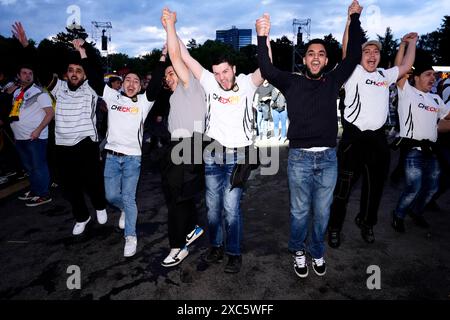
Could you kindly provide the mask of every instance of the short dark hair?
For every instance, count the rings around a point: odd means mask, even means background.
[[[20,73],[22,69],[28,69],[33,71],[34,74],[35,70],[35,66],[29,63],[23,63],[19,65],[17,69],[17,74],[19,74]]]
[[[305,47],[305,55],[311,45],[315,44],[319,44],[323,45],[323,46],[325,50],[326,55],[328,55],[327,50],[327,46],[325,41],[321,39],[318,38],[314,39],[313,39],[308,42]]]
[[[213,65],[218,65],[222,63],[227,63],[232,66],[235,66],[235,62],[233,57],[231,55],[227,54],[221,54],[212,58],[211,63]]]
[[[432,57],[429,53],[423,50],[418,49],[416,52],[416,55],[414,63],[413,75],[416,76],[420,76],[423,72],[431,70],[434,70],[432,66],[433,66],[433,62]]]
[[[129,74],[133,74],[137,76],[140,79],[138,80],[142,80],[143,79],[141,74],[138,72],[134,70],[130,70],[123,75],[123,80],[125,80],[125,79]]]
[[[109,83],[112,83],[116,81],[122,81],[122,79],[118,76],[113,76],[109,78]]]
[[[77,51],[70,51],[67,58],[67,68],[70,64],[79,65],[81,66],[81,57],[79,52]]]

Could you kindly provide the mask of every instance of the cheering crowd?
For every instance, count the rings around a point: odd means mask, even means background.
[[[215,56],[211,65],[203,66],[193,58],[176,33],[177,13],[166,8],[162,10],[161,22],[167,37],[159,62],[148,79],[132,69],[122,77],[113,77],[105,84],[103,74],[93,58],[93,46],[81,39],[73,40],[74,51],[67,58],[66,72],[60,76],[52,70],[37,70],[39,59],[35,48],[29,43],[22,23],[14,23],[13,34],[22,45],[25,58],[17,71],[18,83],[2,86],[2,96],[10,96],[7,118],[1,124],[13,131],[15,148],[29,177],[30,189],[19,197],[30,207],[49,204],[52,200],[50,190],[52,171],[56,169],[65,198],[70,204],[75,221],[72,232],[75,237],[83,234],[92,217],[83,196],[89,195],[99,224],[105,224],[109,216],[107,203],[120,211],[119,227],[124,230],[124,257],[134,256],[138,246],[136,231],[138,212],[136,196],[141,167],[144,126],[148,114],[166,89],[168,93],[167,127],[170,137],[161,161],[161,184],[168,210],[168,235],[170,248],[161,266],[175,267],[189,255],[189,246],[207,230],[210,248],[202,258],[207,263],[219,263],[226,257],[225,273],[239,273],[242,263],[241,245],[244,231],[241,206],[246,180],[251,169],[249,155],[255,148],[255,127],[261,138],[268,136],[267,120],[273,119],[276,139],[289,142],[288,173],[290,220],[289,250],[292,254],[295,274],[301,278],[308,277],[308,264],[319,277],[326,274],[325,249],[326,238],[331,249],[339,247],[351,190],[362,176],[360,209],[354,220],[367,244],[375,242],[375,229],[384,186],[389,174],[391,148],[400,149],[400,166],[405,182],[396,206],[391,213],[392,232],[404,233],[407,215],[421,228],[430,227],[424,216],[426,206],[448,188],[450,161],[450,125],[449,80],[443,81],[438,94],[431,92],[436,80],[431,59],[416,53],[417,33],[408,33],[401,40],[393,67],[387,69],[379,68],[381,45],[377,40],[364,41],[360,18],[363,8],[354,0],[349,7],[343,42],[343,58],[329,73],[323,73],[329,58],[324,40],[314,39],[307,43],[303,60],[306,70],[301,74],[280,70],[273,65],[270,43],[271,16],[264,14],[256,21],[258,69],[249,74],[239,74],[231,57],[224,55]],[[392,96],[396,99],[395,108],[398,127],[396,138],[389,145],[384,126],[392,108]],[[197,207],[200,197],[205,197],[208,226],[200,227]],[[101,104],[107,113],[107,125],[104,137],[99,133],[97,114]],[[338,141],[337,102],[343,129],[342,136]],[[47,155],[50,147],[55,160],[51,165]],[[49,143],[49,135],[54,136],[54,145]]]

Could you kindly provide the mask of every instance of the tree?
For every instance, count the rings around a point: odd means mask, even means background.
[[[437,63],[441,64],[442,65],[450,65],[450,16],[444,16],[443,21],[440,28],[438,29],[439,35],[438,39],[437,56]]]
[[[202,45],[200,45],[196,48],[189,49],[191,54],[200,64],[206,68],[211,69],[212,64],[214,58],[224,54],[229,56],[236,61],[237,53],[232,46],[226,44],[219,41],[208,40]]]
[[[384,37],[377,35],[378,36],[378,40],[381,44],[382,45],[381,52],[381,56],[380,67],[388,68],[389,67],[394,64],[393,63],[397,50],[398,40],[394,40],[393,34],[391,28],[387,26],[386,31]]]
[[[115,54],[110,54],[109,57],[108,57],[111,68],[113,71],[117,71],[122,69],[128,66],[131,60],[129,56],[125,54],[121,53],[117,53]]]
[[[73,49],[72,45],[71,44],[73,40],[77,39],[81,39],[86,40],[88,37],[88,35],[83,27],[73,24],[72,26],[68,27],[65,28],[67,32],[59,32],[56,36],[52,38],[53,41],[58,44],[59,43],[64,45],[71,49]],[[94,47],[96,45],[92,43],[91,43]]]
[[[195,39],[190,39],[192,40],[189,40],[187,45],[185,46],[189,49],[194,49],[199,47],[199,46],[196,41]]]
[[[418,43],[418,48],[428,53],[432,58],[434,63],[441,65],[450,65],[450,16],[444,16],[443,21],[440,27],[436,30],[430,33],[425,34],[420,36]]]
[[[436,62],[438,58],[437,57],[437,53],[438,55],[437,49],[439,46],[439,32],[437,31],[433,31],[433,32],[425,34],[420,36],[417,47],[432,57],[433,62]]]
[[[325,67],[325,72],[332,70],[336,65],[338,63],[342,60],[342,49],[340,43],[335,39],[331,33],[329,35],[325,35],[323,39],[326,45],[328,59],[328,63],[326,69]]]
[[[275,66],[281,70],[288,71],[292,71],[292,66],[293,42],[289,40],[286,36],[282,36],[282,37],[275,40],[271,40],[272,55],[273,61],[274,66]]]

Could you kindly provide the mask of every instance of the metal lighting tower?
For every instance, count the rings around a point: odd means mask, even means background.
[[[311,19],[309,18],[301,20],[297,19],[293,19],[293,33],[294,37],[293,42],[292,67],[292,72],[301,72],[302,59],[303,39],[303,34],[307,35],[305,39],[307,43],[310,39]]]
[[[111,35],[112,23],[110,22],[102,22],[92,21],[92,38],[97,44],[100,39],[101,39],[101,54],[106,58],[107,66],[107,72],[109,72],[108,46],[108,42],[111,42]]]

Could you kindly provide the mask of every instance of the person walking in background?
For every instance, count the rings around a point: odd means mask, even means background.
[[[284,96],[276,87],[272,90],[270,106],[274,127],[274,138],[279,140],[282,143],[286,142],[287,138],[287,123],[288,121],[286,100]],[[280,122],[281,124],[281,132],[280,129]]]

